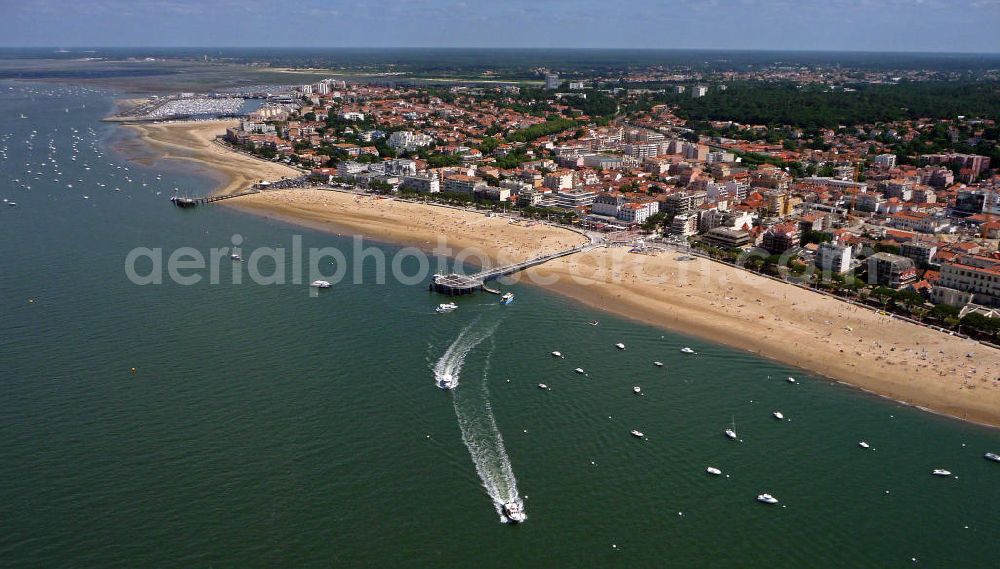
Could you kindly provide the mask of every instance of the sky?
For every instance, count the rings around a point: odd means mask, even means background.
[[[91,47],[129,46],[187,47],[486,47],[818,50],[1000,52],[1000,0],[629,0],[299,0],[0,0],[0,46]]]

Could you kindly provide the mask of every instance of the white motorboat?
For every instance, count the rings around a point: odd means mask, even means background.
[[[558,351],[553,351],[552,350],[551,355],[558,358],[562,358],[564,356]]]
[[[622,343],[617,343],[616,342],[615,347],[620,350],[625,350],[625,345]]]
[[[774,411],[772,414],[774,418],[778,420],[782,420],[784,419],[784,415],[779,411]]]
[[[434,310],[438,313],[448,313],[454,311],[459,306],[452,302],[447,303],[442,303]]]
[[[861,441],[858,443],[859,447],[860,447],[864,449],[869,449],[870,447],[869,443],[868,443],[865,441]]]
[[[695,354],[695,351],[689,347],[684,347],[680,349],[681,352],[687,354]]]
[[[502,295],[499,303],[502,305],[507,305],[511,304],[514,300],[514,293],[508,292]]]
[[[984,458],[991,461],[1000,462],[1000,455],[990,452],[988,452],[984,454]]]
[[[595,326],[599,325],[599,321],[596,321],[596,320],[589,323],[590,325]]]
[[[723,474],[721,470],[715,467],[709,466],[706,470],[707,473],[716,476]]]
[[[788,376],[790,377],[787,377],[786,381],[790,383],[796,383],[796,381],[794,377]]]
[[[586,371],[581,368],[576,368],[574,371],[579,374],[584,374],[585,372]]]
[[[779,503],[779,500],[773,496],[767,493],[764,493],[757,496],[757,501],[766,504],[775,504]]]
[[[327,288],[331,288],[331,283],[327,281],[323,280],[317,280],[310,283],[311,288],[312,287],[325,289]]]
[[[629,432],[635,437],[640,438],[644,437],[644,435],[641,431],[635,430],[634,429]]]
[[[510,523],[523,523],[526,519],[523,502],[519,498],[515,497],[514,499],[502,505],[503,514]]]
[[[657,367],[663,367],[663,362],[658,361],[654,361],[653,364]]]
[[[230,258],[235,261],[241,261],[242,259],[241,255],[234,253],[230,255]]]
[[[633,386],[633,393],[637,394],[641,394],[641,388],[638,386]]]
[[[440,376],[437,380],[437,386],[442,389],[448,390],[452,389],[456,387],[458,383],[457,379],[451,374],[445,373]]]
[[[547,385],[543,383],[539,383],[538,386],[541,389],[545,390],[549,389]]]
[[[932,472],[933,475],[938,476],[946,477],[947,476],[951,476],[952,473],[950,471],[943,469],[934,469]]]

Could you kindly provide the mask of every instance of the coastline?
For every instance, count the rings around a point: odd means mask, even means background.
[[[807,290],[697,257],[683,262],[677,253],[633,254],[624,249],[599,249],[555,260],[525,272],[513,280],[544,287],[596,309],[760,355],[912,406],[968,421],[1000,428],[1000,351],[896,319]],[[431,250],[444,238],[451,250],[469,249],[495,263],[518,261],[580,243],[582,236],[567,230],[541,224],[509,223],[507,219],[436,206],[312,189],[271,191],[225,202],[228,207],[329,232],[354,232],[377,240]],[[213,142],[231,121],[128,125],[139,132],[140,139],[163,152],[165,158],[190,160],[214,172],[222,179],[217,193],[232,193],[256,181],[299,174],[297,170],[237,153]]]

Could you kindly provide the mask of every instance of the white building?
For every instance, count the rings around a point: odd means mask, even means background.
[[[550,90],[556,89],[560,86],[561,82],[557,73],[551,73],[545,75],[545,89]]]
[[[1000,260],[982,256],[962,255],[949,262],[942,263],[939,284],[933,287],[931,293],[935,302],[942,302],[957,306],[963,306],[969,302],[973,302],[986,306],[1000,306]]]
[[[895,167],[897,158],[894,154],[880,154],[873,159],[873,164],[885,168],[890,169]]]
[[[441,191],[440,181],[436,174],[426,174],[424,175],[415,175],[403,176],[401,180],[401,187],[410,190],[422,193],[437,193]]]
[[[408,151],[412,151],[422,147],[428,146],[433,143],[433,138],[427,135],[420,133],[415,133],[411,131],[397,131],[391,133],[386,143],[391,147],[397,150]]]
[[[708,86],[702,85],[694,85],[692,87],[691,94],[692,98],[697,98],[705,96],[708,92]]]
[[[852,261],[852,247],[830,242],[826,242],[819,245],[816,255],[816,263],[817,267],[824,271],[830,271],[837,274],[841,274],[850,270]]]

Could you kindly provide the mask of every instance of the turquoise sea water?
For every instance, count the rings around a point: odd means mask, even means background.
[[[205,193],[209,181],[178,163],[138,164],[109,149],[125,136],[120,128],[98,122],[110,107],[112,93],[0,82],[0,196],[19,205],[0,209],[0,567],[265,567],[418,566],[537,567],[996,567],[1000,527],[1000,465],[982,459],[984,451],[1000,452],[1000,432],[920,412],[757,357],[595,312],[536,288],[514,285],[516,303],[501,308],[490,295],[460,298],[458,311],[439,316],[426,285],[374,284],[373,265],[366,265],[364,284],[343,283],[312,298],[306,285],[232,285],[225,259],[222,284],[135,286],[124,276],[124,258],[134,248],[222,247],[240,233],[246,251],[259,246],[291,246],[292,234],[302,235],[304,246],[337,246],[349,252],[349,241],[214,206],[181,211],[166,202],[174,187],[194,195]],[[506,495],[517,489],[529,515],[524,525],[503,525],[491,495]],[[461,384],[453,394],[434,387],[435,368],[455,371]],[[730,442],[721,433],[734,419],[743,443]],[[754,502],[760,492],[775,494],[782,504],[768,507]],[[933,468],[949,468],[958,478],[933,478]],[[729,476],[706,476],[710,464]],[[682,356],[681,346],[692,346],[699,355]],[[770,412],[780,409],[789,420],[775,421]]]

